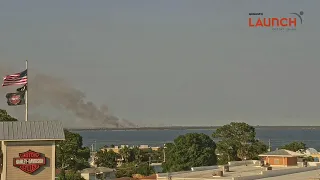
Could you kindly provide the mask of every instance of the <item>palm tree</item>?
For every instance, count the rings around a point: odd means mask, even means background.
[[[120,149],[119,153],[124,161],[127,163],[128,163],[131,155],[131,149],[129,147],[125,146],[125,147]]]
[[[132,153],[134,157],[134,160],[138,163],[140,163],[142,159],[142,153],[141,149],[137,148],[139,147],[135,147],[132,149]]]

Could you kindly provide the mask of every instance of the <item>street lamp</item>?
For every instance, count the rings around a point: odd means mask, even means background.
[[[166,145],[167,144],[164,144],[163,151],[164,160],[163,161],[165,164],[166,160],[166,154],[165,149],[167,148]],[[172,179],[171,176],[170,172],[168,169],[167,175],[167,179],[170,180]]]

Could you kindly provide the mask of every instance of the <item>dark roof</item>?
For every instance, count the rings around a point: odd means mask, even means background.
[[[65,137],[63,127],[61,122],[57,121],[12,121],[8,122],[0,122],[0,141],[8,141],[39,140],[65,140]]]
[[[260,156],[277,156],[290,157],[294,157],[303,156],[303,154],[298,153],[291,151],[283,149],[278,149],[280,150],[277,150],[266,153],[259,155]]]

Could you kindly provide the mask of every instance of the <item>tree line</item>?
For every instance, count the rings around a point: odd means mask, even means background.
[[[150,165],[151,162],[162,162],[163,172],[172,172],[189,170],[193,167],[219,165],[227,164],[228,161],[234,161],[254,159],[259,159],[258,155],[268,151],[268,147],[261,141],[256,138],[255,128],[243,122],[233,122],[218,128],[211,137],[203,133],[190,133],[178,136],[173,142],[166,145],[158,150],[133,148],[125,147],[120,149],[118,154],[111,149],[103,148],[97,151],[94,161],[95,165],[99,167],[106,167],[116,169],[116,177],[130,177],[134,174],[149,175],[154,173],[154,169]],[[65,130],[65,141],[56,142],[56,168],[62,170],[58,179],[65,180],[82,180],[79,171],[89,167],[90,149],[87,147],[83,147],[83,138],[78,134]],[[293,142],[280,148],[293,151],[306,150],[306,145],[302,142]],[[0,110],[0,121],[17,121],[17,119],[13,118],[4,110]],[[122,165],[118,165],[120,159]]]

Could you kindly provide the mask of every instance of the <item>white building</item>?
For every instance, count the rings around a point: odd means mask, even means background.
[[[86,180],[96,180],[102,178],[104,180],[110,180],[115,178],[116,177],[115,174],[116,171],[113,169],[108,168],[104,167],[99,167],[95,168],[87,168],[81,171],[81,176]]]

